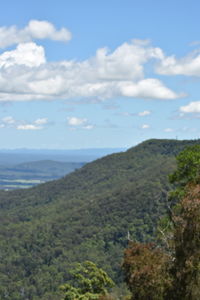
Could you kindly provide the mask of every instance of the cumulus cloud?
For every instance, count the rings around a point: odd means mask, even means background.
[[[160,80],[151,78],[149,78],[140,81],[136,83],[130,82],[124,82],[120,83],[120,89],[123,96],[132,97],[144,98],[151,99],[158,99],[162,100],[167,99],[175,99],[179,96],[177,94],[168,88],[164,86],[164,85]]]
[[[180,107],[180,112],[183,113],[200,113],[200,101],[195,101],[197,102],[191,102],[187,105],[183,106]]]
[[[42,46],[38,46],[34,43],[26,43],[24,44],[19,44],[15,50],[9,51],[4,52],[0,57],[0,68],[4,67],[5,68],[11,67],[12,66],[23,65],[29,67],[37,67],[46,62],[44,50]]]
[[[94,128],[94,125],[93,125],[89,123],[87,118],[70,117],[69,117],[68,116],[67,121],[68,125],[73,127],[73,128],[77,127],[75,128],[80,128],[90,130]]]
[[[143,78],[144,74],[144,69],[143,65],[151,59],[163,59],[163,53],[160,48],[148,47],[144,45],[138,44],[139,43],[134,41],[131,43],[125,43],[118,47],[113,53],[109,53],[108,48],[102,48],[97,51],[95,60],[92,62],[96,65],[99,77],[102,79],[108,79],[112,80],[115,79],[120,80],[139,79]]]
[[[53,24],[47,21],[34,20],[30,20],[30,21],[27,26],[21,29],[17,28],[16,26],[4,27],[0,27],[0,48],[5,48],[12,45],[22,43],[29,42],[36,39],[47,39],[66,42],[70,40],[71,39],[71,35],[70,31],[66,28],[62,28],[59,30],[56,29]]]
[[[196,76],[200,76],[200,54],[195,52],[183,58],[179,59],[178,59],[173,55],[174,56],[165,57],[165,58],[161,60],[156,69],[159,74],[166,75],[177,75]]]
[[[68,121],[68,125],[74,126],[78,126],[83,125],[87,123],[87,119],[85,118],[70,117],[68,117],[67,120]]]
[[[124,43],[112,52],[109,52],[106,48],[99,49],[94,57],[83,61],[68,61],[54,62],[50,63],[46,62],[44,48],[32,42],[28,43],[19,44],[15,50],[7,51],[0,55],[0,102],[17,101],[43,100],[60,99],[83,99],[100,101],[110,98],[123,97],[154,99],[162,100],[180,98],[183,94],[178,94],[167,87],[160,80],[153,78],[145,78],[145,65],[150,59],[159,60],[163,59],[163,54],[161,49],[139,44],[134,42],[128,43]]]
[[[48,119],[46,118],[41,118],[37,119],[31,123],[28,122],[23,120],[17,120],[15,119],[11,116],[7,116],[3,118],[2,119],[2,123],[0,124],[0,128],[13,128],[19,130],[40,130],[44,128],[44,124],[45,126],[48,122]]]

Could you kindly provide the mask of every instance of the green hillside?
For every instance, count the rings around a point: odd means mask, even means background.
[[[56,300],[56,292],[59,285],[68,279],[68,268],[74,262],[88,259],[95,262],[109,273],[116,282],[121,280],[120,267],[123,250],[127,243],[127,236],[128,230],[132,238],[141,241],[149,241],[153,239],[158,218],[166,213],[167,194],[170,189],[167,177],[175,168],[175,155],[189,145],[200,144],[200,140],[192,141],[162,140],[149,140],[125,152],[110,155],[86,165],[65,177],[59,180],[43,184],[28,190],[17,190],[8,192],[0,191],[0,283],[0,299],[16,300],[31,299],[37,300],[41,299]]]

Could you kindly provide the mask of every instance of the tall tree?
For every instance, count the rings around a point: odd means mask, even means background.
[[[177,158],[177,169],[170,177],[171,182],[177,185],[174,195],[179,195],[180,201],[171,214],[171,219],[174,225],[173,239],[174,241],[174,263],[172,268],[173,286],[170,297],[175,300],[177,299],[188,300],[200,300],[200,146],[194,146],[188,148],[179,154]]]
[[[169,257],[160,249],[155,245],[151,243],[145,244],[131,242],[126,250],[123,263],[123,267],[125,275],[125,280],[131,292],[133,300],[161,300],[165,299],[166,292],[170,285],[170,279],[168,271],[168,267]]]
[[[170,182],[176,185],[176,187],[175,191],[171,193],[171,195],[177,197],[177,196],[181,199],[184,195],[185,190],[187,190],[187,186],[192,183],[196,184],[200,182],[200,145],[196,145],[188,147],[186,149],[179,153],[179,154],[176,158],[177,164],[177,168],[174,173],[169,175],[169,178]]]
[[[200,300],[200,185],[195,185],[191,184],[188,188],[187,194],[181,201],[179,206],[179,210],[174,214],[173,218],[175,226],[174,229],[174,245],[175,251],[174,264],[172,269],[173,281],[173,286],[171,295],[171,299],[194,300]]]
[[[165,251],[150,244],[144,244],[132,243],[129,248],[125,251],[123,266],[125,273],[125,280],[132,294],[132,300],[140,300],[200,300],[200,146],[192,146],[180,153],[177,157],[177,169],[170,177],[170,181],[176,185],[176,190],[171,195],[171,199],[175,198],[179,201],[175,207],[170,211],[169,220],[173,226],[170,225],[168,228],[172,228],[172,243],[167,243],[171,251],[171,256],[167,255]]]

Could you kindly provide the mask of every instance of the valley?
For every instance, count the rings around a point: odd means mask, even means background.
[[[68,174],[76,169],[81,167],[86,163],[80,162],[62,162],[47,160],[38,161],[22,163],[17,165],[7,166],[0,166],[0,189],[6,190],[6,191],[15,189],[24,188],[29,188],[42,183],[60,178],[63,176]]]
[[[29,188],[39,184],[58,179],[66,175],[83,166],[84,164],[108,154],[116,152],[125,149],[114,149],[107,148],[103,149],[91,149],[69,150],[36,150],[32,149],[6,150],[0,150],[0,190],[10,190],[22,188]]]

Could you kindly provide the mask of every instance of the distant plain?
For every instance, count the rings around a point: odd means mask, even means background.
[[[29,188],[38,184],[57,179],[66,175],[81,167],[85,164],[108,154],[124,150],[125,149],[91,149],[69,150],[36,150],[21,149],[17,150],[0,150],[0,189],[6,190],[10,190],[22,188]]]

